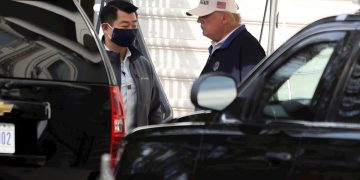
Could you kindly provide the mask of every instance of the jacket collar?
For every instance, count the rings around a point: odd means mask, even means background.
[[[242,25],[240,26],[225,40],[219,49],[224,49],[229,47],[231,43],[241,32],[246,30],[246,29],[245,25]],[[211,55],[212,50],[212,46],[211,45],[208,49]]]
[[[128,47],[128,50],[130,50],[131,54],[131,55],[129,59],[131,61],[137,60],[141,55],[142,55],[140,51],[139,51],[133,46],[132,46]],[[117,61],[119,59],[120,55],[120,53],[109,50],[111,49],[106,48],[106,50],[109,56],[111,61]]]

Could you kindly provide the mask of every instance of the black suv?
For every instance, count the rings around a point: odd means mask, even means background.
[[[96,36],[91,24],[77,2],[72,0],[57,0],[35,1],[25,0],[21,1],[1,0],[0,5],[0,180],[10,179],[95,179],[98,175],[101,154],[107,153],[111,154],[112,164],[115,165],[117,157],[119,144],[124,136],[124,130],[123,107],[117,82],[103,46]]]
[[[238,88],[234,79],[226,75],[215,73],[202,76],[194,83],[191,94],[191,99],[195,106],[213,111],[209,113],[201,113],[173,120],[172,124],[140,128],[126,136],[122,144],[122,154],[117,171],[117,179],[134,179],[138,178],[167,179],[312,179],[320,180],[333,179],[360,179],[360,32],[360,15],[342,15],[326,18],[309,25],[290,39],[271,55],[262,61],[241,84]]]

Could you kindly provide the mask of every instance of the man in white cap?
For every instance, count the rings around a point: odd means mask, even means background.
[[[199,6],[185,13],[190,16],[198,16],[197,22],[200,23],[203,31],[203,35],[212,40],[212,44],[209,48],[209,52],[210,54],[207,62],[200,75],[211,72],[223,72],[231,74],[236,79],[239,84],[245,76],[261,59],[265,57],[265,52],[255,37],[252,36],[241,23],[241,17],[238,11],[238,7],[235,0],[200,0]]]

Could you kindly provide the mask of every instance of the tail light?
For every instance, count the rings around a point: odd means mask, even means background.
[[[125,114],[123,100],[118,86],[110,86],[110,90],[111,114],[111,132],[110,147],[110,151],[111,167],[114,168],[120,157],[118,157],[118,151],[122,140],[126,134],[125,129]]]

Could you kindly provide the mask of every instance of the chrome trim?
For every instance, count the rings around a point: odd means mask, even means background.
[[[128,132],[128,134],[133,132],[142,130],[147,129],[159,128],[164,127],[172,127],[189,126],[201,126],[205,125],[205,122],[178,122],[180,123],[176,123],[162,124],[150,125],[138,127],[133,129],[132,131]]]
[[[275,123],[284,124],[293,124],[302,125],[306,127],[313,128],[311,127],[324,128],[341,128],[350,129],[348,128],[355,129],[359,129],[360,131],[360,124],[358,123],[351,123],[333,122],[318,122],[300,121],[293,121],[290,120],[286,121],[269,121],[265,123],[268,124],[277,124]]]
[[[348,14],[341,14],[335,17],[337,18],[334,20],[338,21],[342,21],[346,20],[346,19],[348,16]]]

